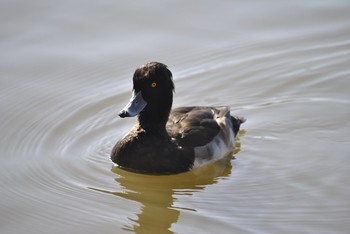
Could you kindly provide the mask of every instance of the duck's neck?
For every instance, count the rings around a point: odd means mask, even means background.
[[[162,133],[160,134],[166,133],[166,124],[168,120],[169,114],[171,110],[172,104],[172,96],[171,99],[160,102],[158,102],[158,105],[147,105],[145,109],[138,114],[138,121],[140,125],[140,127],[146,131],[147,132],[151,132]]]
[[[148,121],[150,120],[150,116],[144,115],[139,115],[138,121],[141,128],[145,130],[148,133],[154,133],[165,134],[166,132],[166,125],[167,119],[161,119],[158,121]],[[153,118],[152,120],[154,120]]]

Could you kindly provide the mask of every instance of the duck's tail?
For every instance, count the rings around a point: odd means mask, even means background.
[[[236,136],[240,128],[240,125],[245,122],[246,122],[246,119],[244,117],[232,116],[231,115],[232,127],[233,125],[234,135]]]

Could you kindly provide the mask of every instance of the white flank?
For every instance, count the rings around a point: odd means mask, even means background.
[[[235,141],[234,137],[233,128],[228,108],[225,108],[226,112],[217,113],[216,115],[214,112],[214,117],[216,121],[220,127],[220,131],[208,144],[199,147],[195,147],[195,159],[193,167],[198,167],[203,165],[220,159],[224,157],[232,151],[235,145]]]

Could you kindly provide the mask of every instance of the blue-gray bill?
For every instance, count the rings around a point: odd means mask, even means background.
[[[121,118],[130,117],[136,116],[138,114],[144,109],[147,104],[147,102],[143,99],[141,91],[140,91],[137,93],[133,90],[131,99],[130,100],[126,106],[119,112],[119,115]]]

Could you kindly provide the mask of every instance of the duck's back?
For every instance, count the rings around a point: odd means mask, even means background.
[[[236,117],[230,116],[229,108],[225,106],[219,107],[193,106],[195,107],[181,107],[173,109],[170,114],[166,127],[169,135],[184,145],[194,147],[206,145],[223,130],[227,132],[228,135],[231,130],[235,136],[236,135],[240,124],[245,120],[241,119],[236,119]]]
[[[195,157],[194,166],[200,166],[201,164],[216,160],[231,152],[234,147],[235,141],[235,136],[239,129],[239,125],[245,120],[231,116],[228,107],[181,107],[172,110],[167,123],[167,129],[168,133],[180,146],[193,148],[195,152]]]
[[[172,110],[169,117],[166,127],[169,135],[178,141],[180,145],[183,145],[191,147],[195,147],[204,145],[211,141],[219,132],[220,128],[214,118],[213,108],[209,107],[180,107]]]

